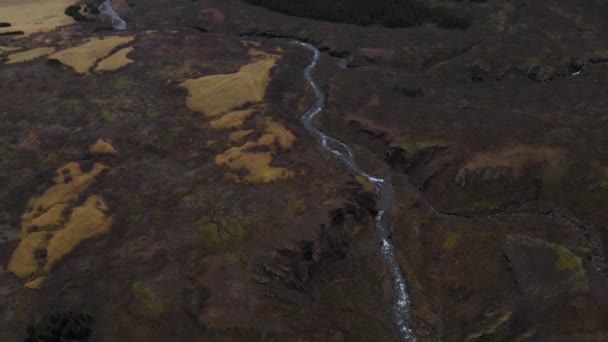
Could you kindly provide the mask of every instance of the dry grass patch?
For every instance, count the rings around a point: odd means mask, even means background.
[[[2,46],[0,46],[0,53],[16,51],[21,49],[20,47]]]
[[[48,242],[51,233],[44,231],[39,232],[33,232],[22,239],[10,259],[7,267],[7,271],[13,273],[20,278],[26,278],[35,273],[39,268],[39,262],[35,257],[35,250],[44,250]]]
[[[83,44],[54,53],[47,58],[52,59],[56,59],[65,65],[69,66],[79,73],[84,74],[89,72],[96,62],[106,57],[116,48],[129,43],[133,41],[136,38],[133,36],[110,36],[102,39],[98,38],[90,38]]]
[[[94,71],[100,72],[109,71],[114,71],[134,62],[134,60],[128,58],[127,56],[130,52],[134,51],[134,47],[128,47],[120,50],[108,57],[100,61]]]
[[[63,223],[63,211],[69,206],[65,203],[57,203],[41,214],[30,221],[23,221],[22,228],[27,228],[28,230],[33,227],[47,229],[52,229],[59,226]],[[23,231],[22,234],[27,234],[27,231]]]
[[[187,102],[187,107],[194,111],[203,113],[207,117],[216,117],[221,114],[249,103],[256,103],[261,102],[264,98],[267,86],[270,79],[270,70],[276,63],[280,56],[263,54],[263,56],[259,56],[258,60],[243,66],[236,73],[215,75],[211,75],[189,80],[182,82],[179,86],[187,89],[188,93]]]
[[[71,162],[58,169],[56,175],[53,180],[55,184],[50,187],[41,195],[29,200],[26,212],[22,215],[21,230],[21,240],[11,257],[6,270],[21,278],[28,278],[34,275],[40,276],[41,269],[48,273],[56,262],[71,251],[84,240],[93,238],[108,231],[113,220],[107,214],[108,208],[100,196],[92,195],[81,205],[73,208],[73,203],[107,167],[102,164],[94,164],[91,170],[83,173],[78,163]],[[42,284],[45,278],[39,277],[29,282],[24,286],[33,289],[38,289]]]
[[[42,220],[47,223],[46,226],[55,226],[60,224],[62,220],[61,213],[65,207],[60,207],[76,199],[85,190],[90,186],[97,176],[107,169],[106,165],[96,163],[90,171],[85,173],[80,168],[79,163],[71,162],[58,170],[57,175],[54,179],[55,184],[45,191],[41,196],[33,198],[28,201],[27,212],[22,215],[22,236],[27,233],[37,220]],[[60,208],[50,209],[59,204]]]
[[[277,141],[281,148],[286,149],[291,148],[295,140],[295,136],[281,124],[278,123],[271,120],[268,120],[266,124],[266,132],[270,135],[274,137],[272,142]]]
[[[272,160],[279,150],[286,150],[291,148],[295,140],[295,136],[282,125],[267,119],[265,131],[262,136],[254,141],[249,141],[240,146],[231,148],[216,156],[215,161],[217,165],[227,166],[234,170],[243,170],[248,173],[241,180],[251,183],[267,183],[282,179],[286,179],[294,176],[294,172],[282,167],[275,167],[271,166]],[[261,149],[265,149],[265,151],[258,151]]]
[[[241,130],[233,132],[229,135],[229,141],[232,143],[238,142],[242,140],[244,138],[248,136],[255,131],[251,129],[249,130]]]
[[[111,143],[107,141],[102,138],[99,138],[94,144],[89,147],[89,152],[93,154],[110,154],[115,155],[119,153],[117,151]]]
[[[269,183],[277,180],[289,178],[293,176],[293,172],[283,168],[270,166],[273,157],[271,152],[246,152],[247,149],[256,145],[250,142],[240,147],[234,147],[217,156],[215,160],[216,164],[221,165],[225,165],[236,170],[246,170],[249,174],[243,177],[244,181],[252,183]]]
[[[64,14],[65,9],[74,3],[74,0],[2,0],[0,3],[0,21],[7,22],[12,26],[0,28],[0,34],[13,31],[23,31],[25,34],[17,37],[27,36],[33,33],[49,31],[58,27],[73,24],[74,20],[70,17]]]
[[[47,277],[41,276],[29,282],[24,285],[25,287],[33,290],[37,290],[40,289]]]
[[[4,64],[11,64],[25,62],[33,60],[40,57],[49,55],[55,51],[55,49],[51,47],[40,47],[42,48],[37,48],[25,51],[14,53],[8,56],[8,60]]]
[[[64,256],[70,252],[83,241],[88,240],[108,232],[111,226],[112,219],[107,216],[108,209],[105,203],[101,197],[96,195],[91,195],[82,206],[74,208],[68,222],[63,229],[58,230],[52,237],[49,242],[47,249],[47,261],[44,270],[47,272]]]
[[[187,89],[188,95],[186,103],[191,110],[202,113],[205,117],[213,119],[209,124],[212,129],[240,129],[231,133],[228,138],[231,144],[237,143],[254,134],[257,129],[242,129],[247,119],[264,108],[262,103],[270,80],[270,71],[276,64],[280,56],[263,52],[254,48],[260,46],[258,42],[243,41],[244,46],[250,47],[249,54],[253,61],[241,67],[237,72],[229,74],[211,75],[189,80],[182,82],[179,86]],[[231,147],[215,157],[215,164],[221,166],[226,166],[235,171],[243,171],[246,175],[240,176],[233,172],[226,173],[226,177],[239,182],[258,183],[268,183],[276,180],[289,178],[294,176],[294,172],[284,168],[271,166],[273,159],[280,150],[291,149],[296,137],[282,125],[269,119],[262,119],[262,127],[258,137],[244,143],[240,146]]]
[[[257,109],[255,108],[247,108],[249,109],[234,111],[224,115],[218,119],[214,120],[210,122],[210,126],[215,129],[239,128],[243,126],[245,120],[251,116]]]
[[[484,152],[476,154],[464,167],[464,169],[473,170],[494,167],[503,167],[512,168],[517,175],[527,163],[539,163],[551,167],[557,167],[564,159],[564,152],[560,149],[548,147],[538,147],[526,145],[515,145],[515,146],[492,152]]]

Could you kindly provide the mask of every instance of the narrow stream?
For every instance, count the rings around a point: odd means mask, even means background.
[[[315,94],[315,103],[303,115],[301,119],[305,128],[320,141],[323,148],[336,156],[352,171],[368,180],[380,194],[381,198],[380,208],[375,218],[375,224],[377,236],[380,242],[381,250],[391,282],[393,291],[393,310],[394,322],[398,330],[400,339],[406,342],[416,341],[416,336],[411,326],[410,300],[407,290],[407,285],[390,238],[389,214],[393,204],[393,188],[389,176],[383,178],[370,175],[357,164],[353,151],[349,146],[335,138],[329,136],[314,126],[313,122],[316,116],[323,111],[325,103],[325,97],[311,74],[320,58],[320,53],[317,48],[304,42],[296,41],[296,43],[314,53],[313,61],[304,69],[304,76]]]

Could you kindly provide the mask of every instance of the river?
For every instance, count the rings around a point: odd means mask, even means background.
[[[320,51],[312,45],[299,41],[295,42],[313,53],[313,58],[310,64],[304,69],[304,77],[312,89],[315,97],[315,102],[303,115],[301,119],[305,129],[315,136],[325,150],[331,153],[341,160],[349,170],[363,177],[369,181],[380,195],[380,205],[379,210],[374,220],[376,232],[384,262],[391,282],[393,292],[392,311],[394,323],[399,333],[400,341],[411,342],[418,340],[412,327],[411,304],[407,288],[407,284],[396,255],[395,250],[390,238],[389,216],[393,203],[393,187],[389,176],[379,177],[369,174],[357,164],[354,153],[350,146],[337,139],[326,134],[314,125],[314,119],[323,111],[325,104],[325,97],[319,86],[313,78],[312,73],[320,58]]]

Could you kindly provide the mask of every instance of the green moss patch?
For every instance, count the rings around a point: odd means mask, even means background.
[[[443,248],[447,250],[450,250],[456,245],[459,233],[453,230],[449,230],[446,232],[446,236],[442,246],[443,246]]]
[[[587,289],[588,285],[585,271],[583,267],[582,258],[576,255],[566,247],[561,245],[552,245],[553,248],[557,256],[555,263],[556,268],[561,271],[570,273],[570,282],[574,290],[582,291]]]
[[[164,314],[166,310],[166,303],[149,287],[145,285],[140,282],[135,282],[131,287],[131,293],[136,300],[140,303],[143,310],[141,312],[143,316],[150,318],[158,318]]]

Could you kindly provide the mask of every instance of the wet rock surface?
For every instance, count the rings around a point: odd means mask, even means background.
[[[300,116],[314,100],[301,72],[311,58],[298,46],[264,37],[298,37],[325,51],[313,75],[327,96],[327,106],[317,125],[354,148],[361,167],[373,173],[392,172],[395,194],[390,234],[409,284],[414,328],[422,341],[602,341],[608,337],[608,305],[605,248],[608,238],[608,171],[606,102],[608,67],[604,33],[608,28],[605,2],[552,1],[535,4],[523,1],[439,2],[457,15],[473,18],[467,30],[442,29],[431,25],[400,29],[321,22],[287,16],[239,1],[112,1],[115,10],[128,24],[126,32],[115,32],[91,9],[95,2],[55,3],[47,8],[70,20],[38,25],[20,17],[2,19],[0,54],[0,187],[1,335],[4,340],[21,340],[46,329],[48,316],[69,312],[92,315],[89,340],[345,340],[397,340],[390,316],[390,288],[372,225],[379,201],[371,186],[344,169],[338,160],[324,155],[300,123]],[[6,268],[21,239],[22,217],[29,201],[53,186],[54,171],[71,162],[78,163],[85,174],[98,162],[109,167],[84,191],[75,195],[67,208],[77,207],[92,195],[102,196],[112,228],[65,251],[34,290],[23,286],[40,278],[19,279]],[[221,129],[203,112],[188,108],[188,91],[178,86],[190,80],[231,75],[264,58],[263,54],[281,56],[270,70],[268,84],[250,79],[256,103],[226,102]],[[81,74],[69,63],[49,56],[82,46],[87,63]],[[217,157],[236,147],[242,152],[239,163],[217,163]],[[32,258],[41,268],[47,255],[34,248]],[[269,168],[289,171],[289,177],[267,177]],[[114,36],[123,37],[125,45],[109,46]],[[68,221],[70,209],[57,217]],[[345,69],[336,65],[346,57]],[[71,17],[63,13],[72,4]],[[107,44],[86,44],[94,39]],[[18,29],[26,34],[7,34]]]

